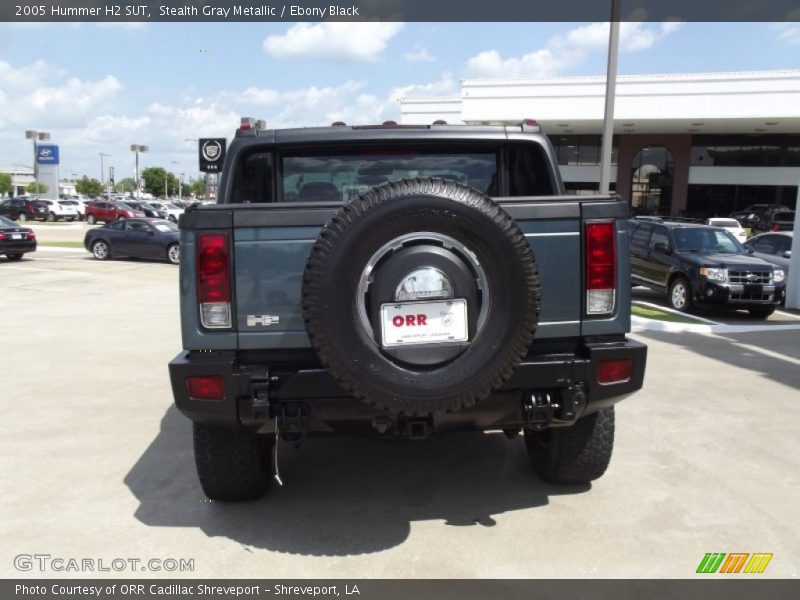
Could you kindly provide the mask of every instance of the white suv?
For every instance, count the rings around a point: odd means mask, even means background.
[[[40,198],[38,201],[46,205],[48,213],[46,220],[51,221],[63,220],[72,221],[79,218],[79,213],[75,205],[62,201],[50,199],[44,199]]]

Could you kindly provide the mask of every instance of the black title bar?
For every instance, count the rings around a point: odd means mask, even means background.
[[[611,0],[504,0],[500,2],[485,0],[356,0],[340,2],[336,0],[296,0],[292,2],[270,2],[266,0],[161,0],[154,2],[146,0],[4,0],[0,5],[0,21],[11,22],[231,22],[289,22],[354,21],[461,22],[608,21],[611,14]],[[800,0],[619,0],[621,21],[749,21],[753,22],[800,21]]]

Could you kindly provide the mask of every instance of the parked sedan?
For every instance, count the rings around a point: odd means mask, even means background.
[[[107,260],[113,257],[123,256],[166,260],[173,264],[178,264],[180,259],[179,229],[175,223],[161,219],[129,218],[131,219],[121,219],[87,231],[84,241],[85,248],[98,260]]]
[[[181,215],[184,213],[185,210],[169,202],[158,201],[148,203],[157,210],[162,218],[167,219],[176,223]]]
[[[156,208],[152,206],[147,202],[131,201],[126,201],[125,203],[132,208],[139,211],[143,212],[145,216],[149,218],[153,218],[157,219],[161,217]]]
[[[777,266],[783,270],[788,278],[789,267],[792,249],[793,232],[789,231],[780,231],[761,234],[750,238],[744,245],[753,255]]]
[[[0,216],[0,254],[5,254],[9,260],[20,260],[24,253],[32,252],[36,250],[37,245],[35,233],[32,229],[19,226],[13,221],[5,217]]]
[[[711,226],[718,227],[725,229],[734,235],[740,243],[744,243],[747,238],[747,235],[745,230],[736,219],[715,217],[707,219],[706,223]]]

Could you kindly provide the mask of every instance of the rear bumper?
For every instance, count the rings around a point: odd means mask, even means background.
[[[0,254],[21,254],[35,251],[37,247],[37,243],[36,240],[7,240],[9,241],[0,242]]]
[[[404,418],[370,406],[350,396],[337,384],[326,370],[321,368],[295,368],[262,364],[240,364],[236,352],[182,352],[168,364],[175,405],[191,420],[238,428],[246,428],[262,432],[273,432],[276,418],[283,416],[288,407],[301,407],[304,418],[304,432],[313,434],[399,432]],[[625,338],[620,341],[583,344],[572,353],[529,356],[500,390],[473,406],[458,412],[428,416],[429,427],[434,431],[510,429],[569,425],[579,418],[616,403],[642,387],[646,361],[646,345]],[[216,400],[200,400],[190,397],[186,381],[191,376],[218,376],[223,380],[224,398]],[[598,364],[610,360],[629,360],[631,364],[630,378],[625,381],[604,385],[597,382]],[[556,405],[549,416],[533,410],[531,406],[533,397]]]

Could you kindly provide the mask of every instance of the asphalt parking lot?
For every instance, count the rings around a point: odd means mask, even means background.
[[[281,472],[285,487],[274,487],[262,501],[237,505],[211,503],[204,497],[194,473],[190,423],[172,408],[166,364],[180,349],[176,266],[146,261],[95,262],[85,250],[43,249],[15,264],[0,258],[0,328],[3,351],[0,457],[5,486],[0,501],[0,577],[57,576],[63,573],[18,572],[13,561],[19,553],[47,553],[54,557],[112,559],[119,557],[194,559],[196,577],[593,577],[688,578],[707,552],[767,552],[775,554],[762,578],[800,576],[799,480],[800,468],[800,328],[712,334],[643,330],[635,335],[650,347],[644,391],[618,405],[615,454],[608,474],[590,486],[555,486],[538,479],[530,468],[521,438],[508,442],[502,434],[462,434],[416,442],[380,442],[363,439],[310,439],[298,449],[282,445]],[[131,576],[125,571],[87,575]],[[86,225],[72,225],[80,240]],[[182,574],[151,572],[147,576]]]

